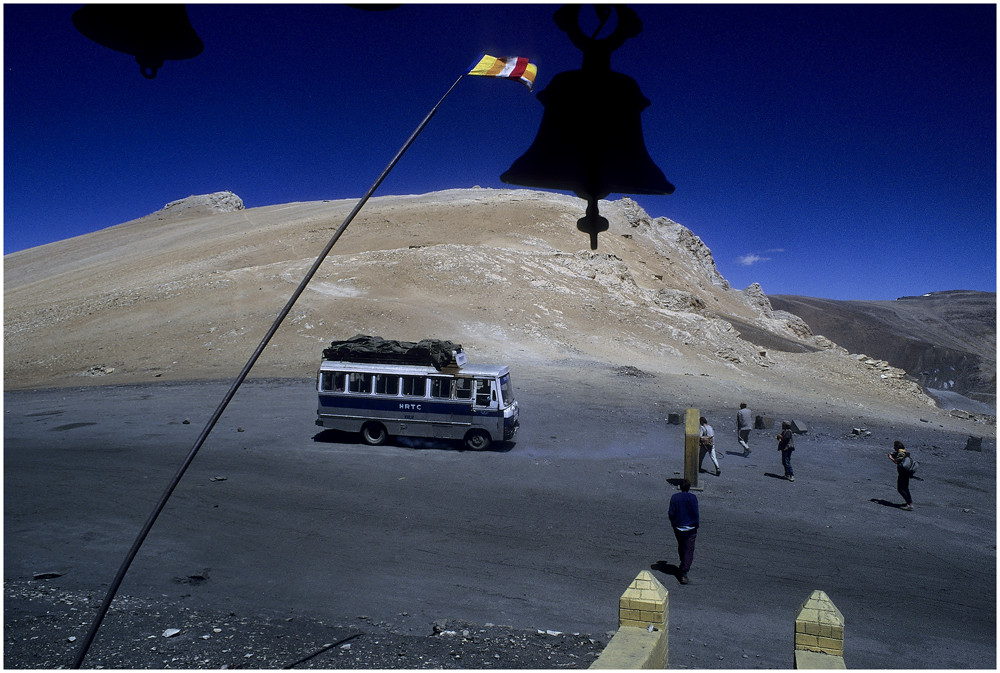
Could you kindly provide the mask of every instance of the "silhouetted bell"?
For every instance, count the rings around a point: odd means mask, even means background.
[[[151,80],[166,60],[179,60],[193,58],[203,51],[204,45],[189,22],[185,6],[180,4],[155,5],[131,4],[93,4],[84,6],[72,14],[72,23],[84,36],[106,47],[134,56],[144,77]]]
[[[578,228],[591,236],[591,249],[597,249],[597,234],[608,229],[608,221],[599,215],[597,201],[611,193],[646,194],[671,194],[675,189],[650,157],[644,143],[640,114],[650,103],[630,76],[610,70],[610,53],[628,37],[638,34],[642,26],[629,8],[617,7],[620,25],[611,38],[597,40],[583,36],[576,26],[578,6],[565,6],[556,13],[556,22],[584,52],[584,69],[559,73],[537,97],[545,108],[539,130],[531,146],[500,178],[507,183],[550,189],[571,191],[588,202],[587,215],[578,221]]]

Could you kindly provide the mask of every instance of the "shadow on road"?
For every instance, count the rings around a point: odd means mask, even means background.
[[[781,480],[785,480],[785,476],[784,475],[774,474],[776,473],[765,472],[764,475],[765,476]]]
[[[905,505],[897,503],[888,501],[883,499],[877,498],[873,498],[869,501],[883,506],[890,507],[900,509]]]
[[[416,450],[443,450],[464,452],[469,451],[462,442],[456,441],[397,436],[388,437],[386,445]],[[358,444],[367,446],[359,434],[332,429],[324,429],[313,436],[314,442],[333,444]],[[483,452],[505,453],[511,451],[515,444],[514,442],[500,441],[494,441]]]
[[[680,580],[680,570],[678,566],[662,560],[660,560],[650,566],[652,570],[672,576],[679,582]]]

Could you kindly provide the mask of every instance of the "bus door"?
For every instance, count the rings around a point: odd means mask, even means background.
[[[493,379],[483,379],[475,378],[474,403],[475,409],[490,409],[495,410],[499,409],[498,393],[494,385]]]

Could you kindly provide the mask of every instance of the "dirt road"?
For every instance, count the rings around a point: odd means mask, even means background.
[[[367,618],[398,634],[425,634],[441,619],[600,636],[617,627],[617,599],[639,571],[652,568],[670,592],[670,663],[677,668],[788,668],[791,664],[794,613],[813,589],[823,589],[846,617],[845,660],[850,668],[996,668],[996,448],[989,442],[981,453],[962,449],[975,429],[922,421],[831,415],[805,417],[810,432],[797,438],[795,483],[784,482],[770,431],[754,431],[746,459],[731,432],[738,400],[699,395],[682,378],[623,376],[611,368],[594,368],[573,382],[536,370],[517,381],[523,423],[515,444],[476,454],[443,444],[406,442],[371,448],[313,425],[315,403],[310,380],[266,380],[244,385],[172,497],[125,580],[120,593],[151,604],[184,604],[188,609],[258,615],[260,620],[310,618],[341,625]],[[4,392],[5,580],[9,587],[41,586],[80,593],[105,589],[150,511],[229,385],[224,382]],[[722,476],[701,475],[702,524],[689,586],[667,574],[677,555],[666,520],[667,501],[683,468],[683,426],[665,424],[666,414],[697,402],[716,428]],[[896,509],[895,470],[886,456],[893,439],[901,439],[920,461],[922,479],[912,484],[915,512]],[[7,591],[5,667],[33,666],[28,635],[9,632],[12,615],[25,616]],[[97,606],[79,605],[48,637],[83,637]],[[87,665],[98,665],[108,644],[99,633]],[[780,418],[799,410],[773,407],[754,410]],[[31,578],[45,571],[61,575],[46,581]],[[862,425],[871,436],[850,434]]]

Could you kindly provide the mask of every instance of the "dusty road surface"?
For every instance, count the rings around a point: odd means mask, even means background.
[[[996,668],[996,446],[990,439],[979,453],[964,448],[975,427],[930,409],[924,419],[797,407],[793,399],[748,400],[756,413],[804,419],[810,431],[797,437],[794,484],[784,480],[770,431],[753,432],[750,457],[743,457],[732,433],[737,399],[697,377],[642,376],[605,366],[566,362],[558,371],[534,368],[515,379],[523,423],[515,443],[476,454],[445,444],[398,441],[374,448],[315,426],[312,381],[294,378],[247,382],[188,471],[140,552],[84,666],[159,668],[282,667],[359,632],[353,651],[378,652],[366,665],[378,667],[587,667],[617,625],[617,599],[638,572],[651,568],[669,590],[670,666],[678,668],[790,668],[794,613],[813,589],[823,589],[846,617],[845,660],[849,668]],[[68,666],[130,544],[227,388],[227,381],[4,392],[5,668]],[[666,520],[667,501],[683,468],[683,426],[666,424],[667,414],[695,405],[715,424],[722,476],[700,475],[702,523],[689,586],[670,575],[677,554]],[[920,461],[920,479],[912,482],[915,512],[898,510],[894,468],[886,456],[893,439],[901,439]],[[367,667],[339,645],[315,655],[304,667]],[[476,637],[491,630],[496,650],[475,655]]]

